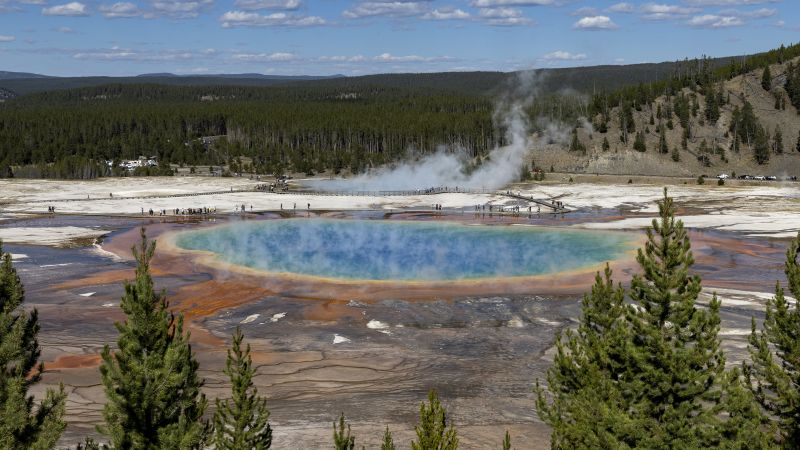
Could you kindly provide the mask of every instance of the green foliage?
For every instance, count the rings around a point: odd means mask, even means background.
[[[117,342],[118,349],[113,353],[107,344],[102,352],[101,375],[107,399],[103,414],[106,423],[97,430],[109,437],[113,448],[170,449],[194,449],[203,447],[208,428],[202,417],[206,407],[206,400],[200,389],[203,383],[197,374],[198,366],[188,341],[189,334],[183,331],[183,316],[175,317],[170,311],[164,292],[155,292],[149,267],[155,251],[155,241],[149,243],[142,228],[140,246],[132,249],[137,264],[135,281],[126,283],[120,306],[126,317],[125,322],[114,323],[120,335]]]
[[[355,447],[355,437],[351,435],[351,427],[346,421],[343,413],[341,413],[339,420],[338,428],[335,420],[333,423],[334,450],[353,450]]]
[[[752,364],[745,364],[746,385],[751,386],[754,396],[765,412],[774,422],[779,431],[779,440],[785,448],[796,448],[800,440],[800,310],[796,304],[792,305],[785,297],[783,287],[777,282],[775,296],[767,302],[765,318],[761,330],[757,332],[755,321],[753,320],[749,346]],[[788,289],[796,298],[800,298],[800,265],[798,259],[800,248],[800,232],[797,237],[791,242],[786,255],[785,271],[788,281]]]
[[[680,155],[680,154],[677,147],[674,147],[671,153],[671,158],[674,162],[678,162],[681,160]]]
[[[658,150],[659,148],[659,153],[663,154],[667,154],[669,151],[666,137],[666,133],[663,126],[662,127],[658,127],[660,128]]]
[[[777,154],[783,154],[784,150],[783,138],[781,130],[779,126],[776,126],[775,132],[773,136],[773,140],[772,147],[773,152]]]
[[[800,134],[799,132],[795,148],[797,152],[800,152]]]
[[[602,144],[602,150],[604,151],[608,151],[610,148],[610,144],[607,138],[608,137],[604,137]],[[800,143],[800,139],[799,137],[799,141]]]
[[[431,390],[428,395],[428,404],[423,402],[420,406],[419,422],[415,427],[417,439],[411,443],[412,450],[456,450],[458,447],[458,439],[456,430],[451,423],[448,427],[445,409],[441,404],[435,391]]]
[[[613,284],[611,268],[607,266],[603,275],[598,273],[590,293],[583,296],[582,311],[577,330],[568,330],[556,337],[556,354],[552,365],[547,372],[547,389],[536,383],[537,411],[540,418],[552,427],[551,446],[555,449],[588,448],[612,448],[624,446],[633,429],[629,427],[632,422],[626,413],[625,400],[616,382],[625,371],[628,336],[628,328],[625,323],[624,289]]]
[[[478,156],[504,142],[503,130],[495,126],[492,119],[493,104],[490,98],[411,88],[380,88],[364,86],[350,89],[323,87],[248,87],[226,86],[178,87],[147,85],[108,85],[38,94],[0,105],[0,147],[0,165],[16,167],[16,177],[92,177],[109,175],[104,160],[136,159],[141,155],[157,155],[160,161],[193,165],[224,165],[241,156],[252,158],[255,172],[272,173],[287,168],[301,173],[346,167],[358,172],[370,167],[406,157],[410,148],[420,153],[433,152],[442,144],[465,149],[469,156]],[[142,175],[169,174],[169,168],[140,168]],[[198,138],[222,135],[228,136],[209,143]]]
[[[762,73],[761,84],[761,85],[764,90],[769,91],[771,90],[772,80],[771,72],[770,69],[769,65],[766,65]]]
[[[758,424],[760,419],[745,403],[747,393],[730,380],[738,379],[738,374],[726,375],[718,334],[720,302],[714,296],[707,309],[696,307],[696,301],[701,289],[700,278],[689,273],[693,260],[688,236],[681,221],[675,219],[675,207],[665,191],[665,197],[659,204],[659,217],[647,231],[646,245],[636,253],[642,273],[634,275],[629,293],[633,305],[626,305],[624,288],[613,285],[610,269],[606,268],[604,276],[597,275],[592,291],[584,297],[582,312],[577,331],[568,330],[557,339],[554,361],[547,374],[547,390],[537,384],[537,410],[541,418],[553,427],[552,448],[700,448],[707,447],[746,448],[746,442],[766,442],[758,427],[741,431],[740,424]]]
[[[510,435],[508,431],[506,431],[504,437],[502,445],[502,450],[510,450],[512,449]]]
[[[585,155],[586,151],[586,147],[579,139],[577,131],[577,128],[573,128],[571,141],[569,149],[571,151],[579,152]]]
[[[34,408],[34,398],[27,393],[33,385],[41,380],[43,365],[38,361],[40,353],[37,337],[40,328],[36,310],[27,313],[22,307],[25,297],[23,285],[12,263],[10,252],[4,254],[0,240],[0,449],[47,449],[54,448],[66,426],[63,417],[65,409],[66,396],[62,385],[58,391],[48,389],[42,402]]]
[[[643,132],[640,132],[636,134],[636,135],[633,146],[634,149],[640,152],[645,152],[646,148],[645,137]]]
[[[216,450],[235,450],[244,448],[258,450],[270,449],[272,442],[272,431],[268,421],[270,413],[266,405],[266,399],[259,396],[253,382],[253,378],[256,372],[252,365],[249,343],[243,350],[242,343],[244,337],[241,331],[237,326],[231,347],[228,351],[226,365],[224,372],[229,377],[231,384],[232,398],[222,401],[217,398],[214,419],[214,431],[213,442]]]
[[[724,186],[725,184],[725,180],[721,178],[720,177],[717,181],[717,185],[720,186]]]
[[[381,450],[395,450],[395,447],[391,433],[389,430],[388,426],[387,426],[384,433],[383,440],[381,446]]]

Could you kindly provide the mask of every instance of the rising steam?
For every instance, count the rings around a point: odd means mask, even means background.
[[[348,179],[328,180],[315,180],[307,183],[313,187],[330,190],[367,191],[390,190],[411,190],[445,186],[452,187],[497,189],[518,180],[529,148],[535,144],[529,134],[530,124],[526,110],[536,99],[541,76],[533,71],[518,73],[496,104],[493,116],[495,123],[504,126],[507,146],[493,148],[487,160],[475,170],[468,171],[469,158],[464,151],[454,153],[443,148],[432,154],[415,161],[369,171],[365,174]],[[562,141],[568,137],[562,126],[548,124],[543,127],[543,135],[535,140],[547,142]]]

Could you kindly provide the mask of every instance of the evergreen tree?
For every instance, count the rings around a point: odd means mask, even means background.
[[[202,417],[206,407],[206,398],[200,391],[203,382],[197,375],[198,366],[189,344],[189,333],[184,333],[182,316],[175,317],[171,312],[164,292],[155,292],[149,268],[155,249],[155,242],[148,241],[142,228],[140,245],[131,249],[137,262],[135,281],[126,283],[120,306],[126,316],[125,322],[114,324],[119,332],[118,349],[113,353],[107,344],[103,350],[100,371],[107,399],[103,414],[106,423],[97,429],[108,437],[114,449],[192,449],[202,447],[208,428]]]
[[[435,390],[430,390],[428,397],[428,404],[422,403],[420,407],[420,422],[415,427],[417,437],[417,441],[413,441],[411,445],[413,450],[457,450],[458,446],[458,440],[456,430],[451,423],[448,427],[445,409],[441,404]]]
[[[638,132],[635,137],[633,148],[638,151],[641,152],[645,152],[646,150],[646,146],[644,133],[640,132]]]
[[[674,147],[671,154],[671,159],[675,162],[679,162],[680,160],[680,154],[677,147]]]
[[[770,68],[768,64],[764,69],[762,74],[761,85],[764,90],[769,91],[771,90],[772,80],[772,78]]]
[[[672,199],[666,196],[659,204],[660,217],[647,232],[647,242],[636,256],[642,272],[632,278],[630,294],[633,305],[624,304],[625,293],[621,286],[614,287],[608,267],[603,277],[598,274],[593,290],[585,296],[578,328],[557,338],[555,359],[547,374],[547,389],[536,386],[538,415],[553,428],[551,446],[556,449],[587,448],[758,448],[767,441],[759,427],[761,417],[747,402],[747,393],[738,382],[738,373],[726,374],[718,336],[720,303],[714,295],[707,309],[697,308],[696,301],[701,288],[699,277],[688,274],[693,262],[688,236],[681,221],[675,220]]]
[[[800,134],[799,132],[798,137],[796,144],[796,151],[800,152]]]
[[[388,425],[386,428],[381,446],[381,450],[395,450],[395,448],[392,436],[390,431],[389,430]]]
[[[710,445],[716,441],[715,432],[718,422],[713,405],[718,399],[724,368],[724,359],[718,335],[720,302],[714,296],[707,310],[697,308],[696,301],[702,288],[699,276],[690,275],[689,271],[694,262],[688,235],[681,220],[675,220],[675,207],[665,188],[665,198],[658,204],[660,220],[653,220],[652,227],[647,229],[647,241],[644,248],[639,250],[636,258],[643,272],[632,277],[630,296],[635,306],[628,308],[627,315],[633,338],[630,342],[630,365],[626,374],[629,385],[636,390],[631,404],[640,422],[649,432],[638,444],[653,447],[685,448]]]
[[[604,137],[602,144],[602,150],[604,151],[608,151],[610,148],[610,144],[607,138],[608,137]],[[800,136],[798,139],[798,151],[800,151]]]
[[[508,431],[506,431],[504,437],[502,445],[502,450],[510,450],[512,449],[510,435]]]
[[[335,420],[333,424],[334,450],[353,450],[355,447],[355,438],[351,433],[351,427],[346,421],[343,413],[340,414],[338,428]]]
[[[659,144],[659,153],[665,154],[669,152],[668,146],[667,143],[666,135],[664,127],[660,127]]]
[[[63,417],[65,409],[66,395],[62,387],[57,391],[48,389],[42,402],[35,407],[34,398],[28,395],[28,391],[33,385],[41,380],[43,365],[39,362],[40,350],[37,337],[40,328],[36,309],[29,313],[22,308],[25,297],[23,285],[12,263],[10,253],[3,253],[2,242],[0,240],[0,449],[49,449],[54,448],[66,426]]]
[[[727,419],[719,426],[720,442],[726,444],[721,446],[728,448],[751,449],[769,449],[774,447],[771,436],[775,436],[775,429],[767,425],[768,419],[759,409],[759,405],[751,391],[738,368],[734,368],[727,373],[724,381],[725,385],[719,409],[727,414]]]
[[[602,276],[598,273],[591,291],[583,296],[582,311],[577,330],[568,330],[556,337],[556,354],[552,365],[547,372],[547,390],[536,383],[537,406],[538,417],[552,427],[551,446],[555,449],[590,448],[612,448],[621,447],[635,434],[622,391],[618,382],[626,371],[627,357],[628,328],[625,322],[625,293],[622,287],[614,285],[611,270],[607,265]]]
[[[750,338],[750,351],[752,364],[745,364],[746,385],[751,386],[756,399],[767,414],[775,419],[775,423],[779,431],[779,439],[784,448],[800,448],[800,306],[790,304],[785,296],[783,287],[777,282],[775,296],[767,302],[765,318],[760,332],[756,330],[755,319],[752,323],[752,332]],[[791,242],[786,256],[785,271],[788,281],[789,290],[796,298],[800,298],[800,262],[797,257],[800,250],[800,232],[797,237]]]
[[[226,366],[224,373],[230,378],[232,387],[232,398],[221,401],[216,399],[216,411],[214,415],[214,445],[216,450],[235,450],[244,448],[258,450],[270,449],[272,442],[272,431],[268,420],[270,413],[266,405],[266,399],[259,396],[252,379],[256,372],[252,365],[249,343],[243,350],[242,343],[244,337],[241,330],[237,327],[231,348],[228,350]]]
[[[784,147],[781,129],[777,125],[773,137],[773,142],[772,146],[773,148],[773,152],[777,154],[782,154],[784,151]]]
[[[769,161],[770,155],[769,139],[765,130],[760,126],[758,126],[753,147],[753,155],[756,162],[761,165]]]

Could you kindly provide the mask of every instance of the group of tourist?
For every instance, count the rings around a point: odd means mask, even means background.
[[[155,210],[151,208],[146,211],[142,206],[141,211],[141,215],[157,216],[166,216],[170,213],[176,216],[199,215],[205,215],[216,214],[217,210],[216,208],[203,207],[197,208],[180,208]]]

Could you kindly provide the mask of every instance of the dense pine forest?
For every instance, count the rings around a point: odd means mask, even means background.
[[[463,152],[478,163],[491,149],[504,143],[504,131],[494,119],[495,99],[515,82],[516,74],[488,72],[466,74],[378,75],[353,79],[344,77],[266,86],[236,85],[197,85],[151,84],[160,78],[141,77],[132,82],[36,92],[0,102],[0,177],[90,178],[129,174],[116,163],[123,160],[157,156],[160,166],[135,173],[147,175],[170,175],[170,165],[227,165],[233,170],[263,174],[359,171],[442,149]],[[589,118],[597,131],[604,134],[610,121],[633,122],[632,112],[654,107],[656,98],[666,98],[669,106],[658,110],[659,125],[679,122],[689,137],[688,116],[697,114],[697,102],[682,93],[687,88],[702,94],[717,92],[719,83],[737,75],[800,56],[800,44],[746,57],[696,60],[650,65],[564,69],[537,78],[538,99],[528,111],[535,132],[538,124],[557,122],[576,128],[580,117]],[[793,67],[783,82],[792,104],[800,106],[800,71]],[[761,138],[756,118],[743,115],[748,122],[732,131],[746,140]],[[715,108],[728,99],[723,94],[706,96],[713,101],[704,112],[712,122]],[[652,72],[659,81],[631,84]],[[632,144],[643,148],[644,135],[635,135]],[[628,127],[623,127],[623,144],[628,145]],[[582,91],[566,90],[574,82]],[[632,75],[626,77],[619,73],[627,67]],[[37,78],[30,82],[43,83],[51,78]],[[609,81],[609,74],[619,76],[615,82]],[[572,147],[582,148],[576,138]]]

